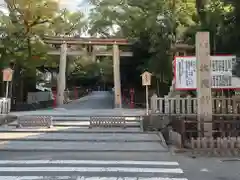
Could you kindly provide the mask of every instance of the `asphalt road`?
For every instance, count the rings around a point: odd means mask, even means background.
[[[240,178],[240,158],[228,157],[196,157],[185,155],[184,155],[179,154],[174,156],[174,159],[179,162],[185,174],[185,177],[189,179],[196,180],[239,180]]]
[[[179,163],[174,160],[167,148],[162,145],[161,140],[157,134],[144,133],[137,131],[126,131],[124,130],[116,132],[105,132],[99,128],[99,132],[87,132],[81,133],[79,129],[78,133],[69,131],[68,133],[59,132],[50,133],[14,132],[0,133],[1,138],[0,151],[0,180],[5,180],[48,179],[70,179],[74,180],[85,179],[104,179],[108,180],[113,179],[143,179],[153,180],[157,178],[161,180],[185,180],[183,170],[179,167]]]

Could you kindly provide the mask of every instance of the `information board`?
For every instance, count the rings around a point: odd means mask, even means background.
[[[141,75],[142,79],[142,85],[145,86],[150,86],[151,84],[151,78],[152,74],[146,71]]]
[[[240,64],[237,60],[236,56],[232,56],[228,55],[230,56],[211,56],[211,74],[212,78],[211,85],[212,83],[212,88],[227,89],[240,89],[240,75],[237,70],[236,70],[239,65],[240,68]],[[196,61],[196,57],[192,56],[181,56],[183,57],[177,56],[179,57],[175,57],[174,70],[175,85],[175,89],[180,90],[195,90],[197,87],[196,83],[197,83]]]

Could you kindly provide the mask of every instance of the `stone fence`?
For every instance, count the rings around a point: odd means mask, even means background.
[[[167,96],[163,97],[158,97],[154,94],[151,98],[151,107],[152,113],[167,114],[197,114],[197,98],[189,96],[185,97],[181,97],[179,96],[175,97],[171,97],[171,98]],[[240,114],[240,96],[234,96],[230,98],[222,97],[216,97],[212,98],[213,104],[213,113],[216,114]]]

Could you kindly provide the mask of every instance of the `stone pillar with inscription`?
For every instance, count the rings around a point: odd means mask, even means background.
[[[213,136],[212,135],[212,103],[211,82],[211,72],[210,51],[209,32],[198,32],[196,35],[196,48],[197,70],[197,88],[198,110],[198,114],[199,130],[201,129],[203,124],[204,133],[204,136],[209,137]]]

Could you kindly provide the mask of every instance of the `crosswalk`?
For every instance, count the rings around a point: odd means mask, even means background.
[[[11,160],[0,160],[0,180],[187,180],[187,178],[184,178],[183,170],[179,166],[179,162],[165,161],[124,161],[126,160],[118,161],[94,160],[19,160],[15,161]]]

